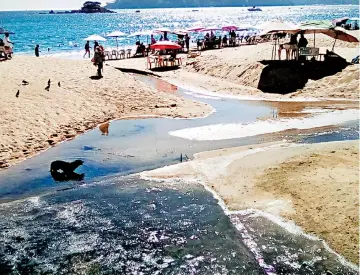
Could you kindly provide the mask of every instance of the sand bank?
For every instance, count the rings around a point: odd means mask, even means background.
[[[338,99],[359,99],[359,65],[352,65],[333,75],[328,76],[315,80],[308,80],[304,87],[285,95],[265,93],[258,89],[261,76],[266,66],[258,61],[271,59],[272,49],[272,44],[268,42],[255,45],[245,45],[233,48],[226,48],[204,51],[197,58],[187,59],[186,55],[181,55],[183,59],[183,65],[180,70],[168,72],[155,72],[159,75],[179,84],[190,85],[196,86],[205,90],[223,94],[233,95],[251,98],[259,98],[269,100],[306,100],[313,98],[322,100],[327,98]],[[341,41],[337,41],[336,46],[334,51],[349,62],[358,54],[359,43],[350,43]],[[143,58],[136,58],[109,62],[110,65],[119,67],[146,70],[146,60]],[[316,37],[316,47],[320,47],[320,53],[324,53],[328,50],[331,50],[335,40],[325,35],[318,34]],[[313,36],[308,34],[309,46],[313,46]],[[281,42],[288,42],[287,38]],[[358,32],[352,32],[358,36]],[[285,58],[285,52],[282,57]],[[276,89],[272,92],[276,93]]]
[[[187,75],[173,76],[183,82],[185,77],[195,78],[200,78],[199,75],[204,75],[227,81],[233,83],[228,87],[222,87],[218,92],[229,94],[246,95],[253,95],[260,96],[271,99],[277,96],[273,95],[265,94],[258,89],[260,81],[263,71],[266,66],[260,63],[261,60],[269,60],[271,57],[272,46],[268,43],[251,46],[245,46],[204,52],[201,56],[190,62],[188,62],[184,69],[192,74]],[[293,92],[281,96],[281,98],[295,98],[299,97],[306,98],[336,98],[359,99],[359,65],[351,65],[336,74],[324,77],[318,80],[309,80],[304,87]],[[339,48],[334,51],[349,61],[358,54],[358,48]],[[326,48],[321,48],[321,52],[325,53]],[[272,92],[276,93],[276,89]]]
[[[200,117],[208,114],[213,108],[204,104],[183,99],[172,94],[159,92],[147,86],[133,77],[125,74],[109,66],[104,67],[104,78],[97,80],[90,79],[96,72],[96,68],[88,61],[77,61],[48,58],[22,57],[16,56],[11,60],[0,63],[1,86],[0,99],[0,113],[1,117],[0,130],[0,167],[3,168],[20,161],[52,146],[63,140],[70,139],[83,132],[93,128],[105,121],[129,116],[134,117],[141,115],[176,117]],[[44,90],[50,78],[51,84],[49,91]],[[30,85],[22,85],[23,80],[27,81]],[[15,97],[19,90],[19,98]]]
[[[277,143],[240,147],[202,153],[196,155],[195,160],[188,162],[143,173],[143,176],[155,178],[179,178],[200,181],[214,190],[224,201],[230,210],[240,210],[252,208],[261,210],[293,220],[307,232],[314,234],[326,240],[332,249],[341,254],[354,263],[358,263],[358,219],[359,195],[358,191],[359,177],[358,165],[359,161],[359,148],[358,141],[348,141],[317,144],[298,145],[283,143]]]

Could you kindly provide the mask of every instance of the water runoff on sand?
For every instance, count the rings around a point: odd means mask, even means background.
[[[102,136],[98,130],[91,131],[69,142],[63,143],[40,155],[0,173],[1,188],[0,193],[0,274],[325,274],[326,270],[338,274],[356,274],[354,269],[328,250],[321,241],[307,237],[261,214],[254,212],[225,213],[214,196],[199,184],[182,181],[149,181],[141,178],[133,173],[179,162],[181,154],[191,157],[194,153],[212,149],[262,142],[263,138],[256,137],[221,141],[191,141],[168,135],[169,131],[213,123],[252,122],[271,113],[271,108],[255,102],[244,102],[228,99],[214,99],[208,97],[199,99],[214,106],[217,111],[204,119],[152,119],[114,121],[110,125],[110,136]],[[57,159],[70,160],[82,159],[85,163],[78,173],[85,173],[85,181],[59,183],[52,179],[49,172],[49,163]],[[181,94],[191,97],[186,91],[177,90]]]

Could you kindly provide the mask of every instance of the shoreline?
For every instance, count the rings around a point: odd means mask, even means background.
[[[3,77],[2,87],[3,91],[0,95],[1,108],[3,121],[0,125],[0,169],[20,162],[66,140],[70,140],[81,134],[97,127],[101,124],[111,120],[146,115],[157,117],[189,118],[194,117],[203,117],[212,112],[213,108],[207,104],[182,98],[172,94],[162,92],[154,89],[131,76],[123,73],[116,69],[106,66],[104,77],[100,80],[93,80],[89,78],[96,71],[93,65],[82,61],[64,60],[52,58],[20,57],[14,57],[13,59],[1,64],[0,73]],[[44,87],[50,78],[52,84],[50,90],[45,92]],[[23,80],[29,81],[26,85],[22,84]],[[19,90],[19,97],[14,96]]]
[[[161,75],[162,79],[169,83],[185,89],[195,98],[199,98],[199,101],[192,101],[156,89],[130,75],[121,72],[112,66],[106,66],[105,78],[94,82],[88,79],[88,75],[95,71],[92,65],[84,60],[63,60],[55,58],[15,57],[9,62],[10,66],[6,71],[5,65],[2,70],[5,74],[5,93],[2,99],[5,106],[5,119],[12,122],[3,122],[4,132],[2,145],[0,142],[0,171],[21,162],[65,141],[70,140],[91,130],[96,128],[101,124],[116,120],[146,117],[188,118],[204,118],[215,111],[213,107],[201,102],[201,98],[207,98],[220,99],[225,98],[263,103],[272,107],[280,117],[290,118],[300,116],[306,116],[306,107],[323,108],[333,108],[332,104],[340,109],[358,108],[358,99],[335,99],[327,100],[316,98],[303,99],[298,97],[290,98],[281,95],[265,94],[261,97],[252,93],[253,88],[239,85],[209,76],[184,71],[169,72]],[[36,82],[29,92],[29,86],[23,86],[13,83],[12,71],[19,71],[10,67],[14,63],[34,68],[34,65],[28,63],[36,63],[35,76],[37,71],[41,74],[47,74],[45,67],[52,71],[47,75],[60,79],[67,76],[62,72],[64,64],[81,69],[80,75],[72,74],[69,80],[77,84],[66,83],[68,87],[55,88],[56,99],[52,101],[51,95],[37,91],[43,88]],[[37,112],[37,116],[33,118],[32,109],[27,108],[26,115],[31,116],[19,122],[25,129],[19,129],[18,121],[13,117],[24,117],[23,107],[18,106],[18,101],[27,105],[36,105],[32,108],[42,109],[47,104],[53,104],[62,111],[52,110],[54,106],[46,106],[45,110]],[[211,90],[212,85],[216,87],[226,87],[237,86],[251,93],[245,97],[240,95],[218,93]],[[20,84],[22,79],[33,79],[34,75],[28,75],[23,68],[22,75],[17,77]],[[71,109],[67,105],[71,104],[74,100],[78,105],[83,104],[80,111]],[[12,92],[17,89],[21,90],[20,98],[14,99]],[[125,85],[119,86],[114,80],[121,77]],[[35,93],[36,99],[31,99],[27,94],[23,100],[23,94]],[[88,114],[88,108],[95,103],[99,105]],[[90,97],[94,97],[95,89],[100,89],[94,100],[87,102]],[[140,99],[146,91],[149,102]],[[132,94],[135,88],[135,102],[131,100]],[[123,97],[129,97],[129,101],[123,103]],[[175,102],[175,108],[171,108],[171,101]],[[43,75],[42,82],[46,82],[47,77]],[[56,127],[44,128],[54,123]],[[52,112],[50,120],[45,116]],[[122,90],[121,97],[115,95]],[[15,130],[5,131],[9,128],[18,128]],[[34,125],[37,133],[32,133]],[[191,74],[195,74],[195,77],[187,77]],[[107,87],[103,87],[96,84],[104,85],[105,82]],[[35,120],[42,124],[35,123],[30,120]],[[16,150],[9,149],[15,145]],[[114,95],[118,100],[111,99]],[[65,95],[67,100],[62,102]],[[38,78],[32,81],[39,82]],[[108,111],[103,111],[104,106]],[[38,132],[42,137],[37,137]],[[60,93],[66,93],[63,97]],[[159,100],[162,104],[156,104]],[[96,113],[102,113],[99,117]],[[67,123],[63,122],[64,117]],[[92,87],[94,83],[97,87]],[[305,114],[300,114],[303,110]],[[79,114],[81,119],[77,118]]]
[[[216,197],[220,198],[219,203],[228,214],[233,214],[250,209],[254,209],[278,217],[288,222],[294,220],[297,226],[308,233],[326,241],[331,249],[354,264],[358,264],[358,241],[351,241],[345,238],[358,238],[357,230],[358,226],[358,193],[356,182],[357,170],[353,168],[348,171],[347,175],[352,177],[355,181],[354,185],[345,185],[344,176],[337,165],[343,162],[342,158],[345,152],[350,159],[353,167],[357,167],[358,140],[312,144],[293,144],[279,142],[231,148],[200,153],[196,154],[194,160],[188,162],[141,173],[142,177],[154,180],[183,180],[187,182],[195,181],[204,185]],[[306,195],[295,193],[298,187],[293,187],[292,191],[280,191],[276,189],[281,178],[292,172],[297,165],[293,166],[296,161],[303,162],[301,158],[309,158],[314,154],[318,155],[319,161],[329,153],[334,161],[322,169],[330,173],[334,180],[322,180],[322,173],[310,176],[313,182],[306,185]],[[319,191],[315,191],[315,198],[310,193],[320,185],[328,191],[320,194],[332,203],[318,202],[324,206],[311,208],[311,204],[316,204]],[[340,185],[348,189],[348,198],[342,203],[331,199]],[[334,214],[343,211],[353,219],[346,224]],[[310,215],[319,218],[320,225],[312,219],[302,218],[302,211],[307,211]],[[324,227],[337,227],[328,231],[336,235],[335,239],[322,231]],[[283,174],[278,175],[271,181],[271,172],[277,169]],[[299,203],[296,199],[298,195],[302,200],[313,199],[316,201]],[[297,169],[294,179],[304,177]],[[317,171],[318,166],[308,166],[309,171]],[[345,231],[350,233],[342,235],[341,227]],[[288,170],[281,169],[285,165],[289,165]],[[337,182],[336,186],[332,187],[333,182]],[[264,186],[268,181],[272,183]],[[295,182],[290,186],[297,186]],[[330,206],[330,210],[324,209]],[[353,227],[349,226],[354,222]]]

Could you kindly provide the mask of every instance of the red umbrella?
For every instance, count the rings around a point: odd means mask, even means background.
[[[152,48],[150,49],[165,50],[172,50],[181,49],[181,46],[173,42],[169,41],[160,41],[150,46]]]

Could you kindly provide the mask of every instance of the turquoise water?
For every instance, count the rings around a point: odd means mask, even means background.
[[[35,45],[39,44],[44,54],[50,48],[50,54],[75,54],[80,56],[84,43],[83,39],[92,34],[96,33],[102,35],[117,30],[129,33],[141,30],[152,30],[159,27],[168,27],[172,29],[178,29],[187,28],[196,22],[200,21],[206,26],[229,23],[239,25],[245,25],[249,24],[254,26],[273,19],[280,19],[294,23],[316,19],[332,19],[346,16],[351,17],[357,17],[359,13],[359,6],[343,5],[336,6],[300,6],[264,7],[262,12],[248,12],[246,8],[201,8],[199,12],[193,12],[189,9],[154,9],[142,10],[141,13],[136,13],[132,10],[117,10],[117,14],[96,14],[42,15],[35,11],[27,12],[0,12],[0,26],[15,32],[11,38],[16,43],[15,52],[20,53],[32,53]],[[134,45],[135,38],[119,40],[120,45]],[[115,39],[110,39],[104,45],[109,46],[116,46]],[[78,43],[78,47],[73,46]]]

